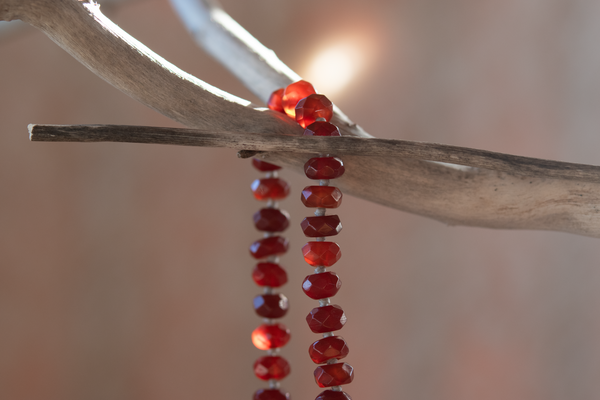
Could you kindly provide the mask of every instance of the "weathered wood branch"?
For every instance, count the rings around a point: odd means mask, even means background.
[[[451,224],[488,227],[555,230],[600,237],[600,217],[597,208],[600,198],[600,184],[566,179],[534,177],[526,178],[515,169],[501,172],[392,157],[368,157],[347,155],[343,158],[348,171],[338,182],[345,192],[398,209],[430,217]],[[301,135],[302,129],[282,115],[252,106],[249,102],[219,90],[180,70],[157,55],[128,35],[100,13],[97,5],[71,0],[0,0],[0,20],[21,19],[38,28],[95,73],[128,95],[188,127],[210,131],[242,134]],[[301,172],[306,156],[287,152],[270,152],[263,155],[268,160]],[[239,39],[241,34],[233,28],[222,35],[223,40],[235,42],[237,47],[247,47],[246,58],[262,59],[261,51],[252,48],[258,44]],[[254,67],[263,72],[264,81],[254,93],[268,93],[282,85],[268,77],[273,66],[268,63],[256,63]],[[344,135],[369,137],[362,130],[338,113],[333,119]],[[224,26],[209,18],[205,30],[223,32]],[[224,44],[221,48],[225,59],[235,59],[235,55]],[[247,60],[238,58],[233,68],[244,69]],[[245,82],[251,88],[259,83]],[[295,78],[282,71],[291,81]]]
[[[372,157],[390,157],[442,162],[505,172],[531,178],[552,178],[574,180],[593,183],[600,183],[600,166],[586,165],[511,155],[483,150],[440,144],[391,139],[344,137],[321,137],[266,135],[259,135],[251,133],[209,132],[192,129],[114,125],[29,125],[30,141],[63,142],[118,142],[230,148],[240,150],[251,150],[261,152],[289,152],[305,154],[329,153],[339,156],[355,155],[363,157],[367,164]]]

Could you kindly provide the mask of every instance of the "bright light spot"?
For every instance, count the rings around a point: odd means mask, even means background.
[[[349,44],[339,44],[325,49],[316,55],[312,60],[305,75],[305,79],[313,84],[319,92],[327,95],[331,95],[342,90],[346,86],[350,83],[362,66],[360,53],[356,48]]]

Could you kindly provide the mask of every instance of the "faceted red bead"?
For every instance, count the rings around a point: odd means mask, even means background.
[[[252,277],[256,284],[260,286],[279,287],[287,283],[287,275],[286,271],[277,264],[273,263],[258,263],[255,267],[252,273]]]
[[[344,339],[339,336],[331,336],[315,341],[309,348],[309,355],[312,361],[317,364],[325,363],[331,359],[341,359],[346,357],[349,353],[349,349]]]
[[[266,318],[280,318],[284,316],[287,312],[289,307],[288,299],[282,294],[263,294],[255,297],[253,301],[253,305],[256,313],[260,316]]]
[[[304,136],[341,136],[339,129],[334,125],[328,122],[317,121],[307,126],[304,132]]]
[[[314,123],[319,118],[323,118],[326,122],[330,121],[333,115],[333,106],[330,100],[326,96],[318,94],[311,94],[298,102],[295,108],[295,120],[304,128]]]
[[[302,287],[303,290],[306,295],[311,298],[317,300],[335,296],[341,287],[342,283],[338,275],[332,272],[322,272],[324,273],[315,274],[307,276],[303,282]]]
[[[272,93],[269,98],[267,104],[269,109],[279,112],[283,113],[285,112],[283,108],[282,101],[283,94],[284,90],[285,89],[281,88]]]
[[[295,119],[295,108],[298,102],[302,99],[312,94],[315,94],[316,92],[313,86],[309,83],[305,81],[301,80],[287,86],[283,92],[282,101],[283,108],[288,116]]]
[[[337,187],[331,186],[306,186],[301,193],[301,201],[306,207],[329,208],[336,208],[340,206],[342,201],[342,192]]]
[[[301,227],[306,237],[321,237],[337,235],[342,229],[341,221],[337,215],[326,215],[324,216],[305,217],[301,223]]]
[[[323,365],[316,368],[314,372],[315,380],[319,387],[326,387],[337,386],[351,383],[354,377],[353,372],[353,367],[346,363],[337,363],[333,364]]]
[[[341,391],[325,390],[318,395],[315,400],[352,400],[352,398],[345,392]]]
[[[265,178],[261,179],[257,179],[252,183],[251,188],[253,192],[254,196],[257,200],[269,200],[267,199],[280,200],[286,198],[290,192],[290,188],[289,184],[285,181],[279,178]]]
[[[315,157],[317,158],[312,158],[305,163],[304,168],[306,176],[310,179],[334,179],[344,175],[345,169],[342,160],[335,157]]]
[[[280,232],[285,230],[289,225],[289,214],[285,211],[279,209],[273,208],[262,208],[254,214],[253,218],[256,229],[261,231],[272,232]]]
[[[287,252],[288,248],[289,242],[286,238],[279,236],[271,236],[273,237],[264,238],[256,241],[251,244],[250,249],[250,253],[254,258],[259,259],[271,256],[279,255]]]
[[[286,377],[290,372],[290,367],[288,362],[283,358],[279,356],[263,356],[258,359],[254,364],[254,372],[257,377],[263,380],[276,379],[282,379]]]
[[[289,400],[290,398],[289,393],[284,393],[277,389],[258,389],[255,393],[252,400]]]
[[[338,244],[334,242],[327,242],[308,242],[303,246],[302,251],[305,261],[312,266],[323,266],[328,267],[334,265],[341,257],[341,251]]]
[[[312,332],[317,333],[323,333],[335,331],[341,329],[346,323],[347,319],[341,307],[337,305],[328,305],[326,306],[313,308],[306,318],[308,325]]]
[[[256,158],[252,158],[252,165],[258,170],[262,172],[266,172],[273,171],[281,169],[281,167],[273,164],[271,164],[265,161],[260,160]]]
[[[251,336],[253,344],[260,350],[266,350],[285,346],[290,338],[290,331],[284,324],[276,324],[272,325],[264,324],[254,330]]]

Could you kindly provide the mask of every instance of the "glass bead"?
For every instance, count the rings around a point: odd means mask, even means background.
[[[338,386],[351,383],[354,378],[352,366],[346,363],[334,363],[336,364],[331,364],[319,366],[315,369],[314,374],[315,380],[319,387],[325,387]]]
[[[256,229],[267,232],[281,232],[288,228],[290,218],[288,212],[274,208],[262,208],[253,215],[253,219]]]
[[[352,400],[352,398],[345,392],[341,391],[325,390],[318,395],[315,400]]]
[[[337,187],[331,186],[307,186],[302,190],[301,197],[301,201],[306,207],[327,208],[336,208],[340,206],[342,201],[343,194]]]
[[[267,162],[256,158],[252,158],[252,163],[253,167],[262,172],[266,172],[275,171],[281,169],[281,167]]]
[[[336,157],[315,157],[307,161],[304,166],[305,175],[310,179],[320,180],[323,179],[334,179],[344,175],[345,169],[342,160]]]
[[[282,102],[283,108],[286,114],[291,118],[295,119],[295,108],[298,102],[302,99],[312,94],[316,94],[316,91],[312,85],[305,81],[301,80],[287,86],[284,90],[282,98]]]
[[[287,283],[287,274],[285,270],[279,265],[274,263],[258,263],[255,267],[252,273],[252,277],[255,283],[260,286],[279,287]]]
[[[282,99],[284,90],[285,89],[281,88],[273,92],[270,96],[267,103],[268,108],[274,111],[285,113],[284,109],[283,108]]]
[[[290,396],[289,393],[284,393],[278,389],[258,389],[255,393],[252,400],[290,400]]]
[[[266,257],[280,255],[286,253],[288,249],[289,243],[288,239],[281,236],[271,236],[273,237],[264,238],[256,241],[251,244],[250,249],[250,254],[256,259],[261,259]]]
[[[342,283],[338,275],[332,272],[324,272],[322,273],[310,275],[305,278],[302,284],[302,288],[305,294],[312,299],[317,300],[335,296],[341,287]]]
[[[339,245],[334,242],[325,242],[327,241],[320,242],[316,241],[306,243],[302,248],[304,259],[310,266],[323,266],[328,267],[334,265],[341,257],[341,251]]]
[[[317,333],[324,333],[339,330],[344,326],[347,320],[344,312],[340,306],[336,305],[328,305],[326,306],[313,308],[306,318],[308,325],[312,332]]]
[[[316,122],[318,118],[323,118],[325,122],[329,122],[333,115],[333,106],[330,100],[326,96],[318,94],[312,94],[300,100],[299,100],[295,108],[295,120],[304,128]]]
[[[261,350],[266,350],[283,347],[287,344],[290,338],[290,331],[284,324],[262,324],[252,332],[251,338],[254,345]]]
[[[289,304],[287,297],[280,293],[278,294],[265,294],[256,296],[253,301],[253,305],[256,313],[263,318],[270,318],[270,319],[283,317],[288,312]]]
[[[342,229],[342,225],[338,216],[336,215],[327,215],[323,216],[305,217],[301,223],[301,227],[306,237],[324,237],[337,235]]]
[[[317,364],[322,364],[327,362],[328,360],[335,359],[339,360],[345,358],[349,353],[349,349],[344,339],[339,336],[331,336],[329,337],[323,338],[316,341],[309,347],[309,355],[312,361]]]
[[[338,128],[338,127],[328,122],[321,121],[317,121],[307,126],[304,132],[303,136],[328,136],[332,137],[337,136],[342,136]]]
[[[285,378],[290,372],[290,367],[288,362],[283,357],[277,356],[263,356],[258,359],[254,364],[254,372],[256,376],[260,379],[264,380],[275,379],[277,380]]]
[[[279,200],[283,199],[287,197],[290,191],[290,187],[288,183],[284,180],[279,178],[264,178],[260,179],[256,179],[251,185],[251,188],[255,198],[258,200]]]

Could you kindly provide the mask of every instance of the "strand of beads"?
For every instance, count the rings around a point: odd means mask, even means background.
[[[290,186],[276,175],[280,167],[257,159],[252,159],[253,166],[260,171],[267,173],[264,178],[255,180],[251,186],[255,198],[267,202],[267,206],[256,212],[253,217],[255,226],[258,230],[263,232],[264,238],[251,243],[250,254],[259,261],[252,273],[252,277],[256,284],[263,287],[263,294],[255,297],[253,303],[255,311],[259,316],[264,318],[264,323],[252,332],[252,342],[258,349],[267,351],[267,355],[259,358],[254,364],[254,373],[258,378],[269,382],[269,388],[257,390],[252,400],[289,400],[289,394],[282,392],[279,388],[279,380],[287,376],[290,371],[290,367],[286,359],[278,355],[279,351],[290,339],[290,330],[284,325],[273,320],[282,317],[288,312],[288,300],[283,294],[274,292],[274,288],[278,288],[287,282],[287,275],[285,271],[279,264],[279,256],[288,250],[288,240],[277,234],[286,230],[289,225],[289,216],[287,212],[279,209],[277,201],[285,198],[289,194]]]
[[[338,275],[326,270],[339,260],[342,254],[336,242],[326,241],[327,237],[338,235],[342,228],[338,215],[325,215],[328,208],[336,208],[340,206],[343,194],[337,187],[329,186],[330,180],[342,176],[345,170],[341,159],[327,155],[320,155],[307,161],[304,167],[307,178],[319,181],[319,186],[306,186],[302,192],[301,199],[305,207],[316,208],[315,217],[307,217],[300,223],[305,236],[316,239],[305,244],[302,249],[305,261],[315,268],[314,274],[307,276],[302,285],[304,293],[311,298],[319,301],[319,307],[314,308],[308,315],[306,319],[310,329],[315,333],[321,333],[324,337],[316,341],[309,347],[309,354],[313,362],[321,365],[316,368],[314,374],[317,385],[323,388],[329,388],[318,395],[316,400],[351,400],[350,396],[342,390],[341,385],[352,382],[354,375],[352,365],[337,362],[346,357],[349,352],[348,346],[343,338],[333,333],[342,328],[346,322],[346,317],[340,306],[331,303],[330,299],[340,290],[341,282]],[[308,82],[300,81],[273,93],[268,104],[271,109],[284,112],[297,121],[305,130],[304,135],[317,136],[341,136],[338,128],[329,122],[333,114],[332,104],[325,96],[316,94],[314,88]]]

